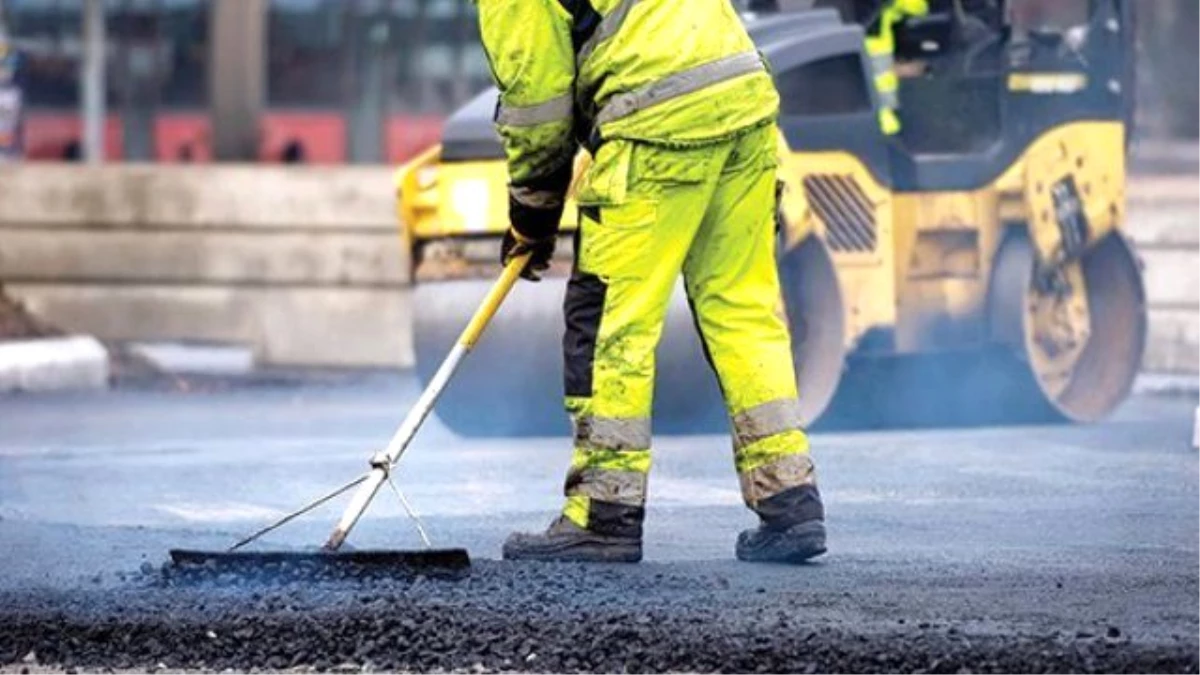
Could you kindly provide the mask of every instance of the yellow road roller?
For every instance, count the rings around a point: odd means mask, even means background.
[[[829,428],[1099,420],[1127,397],[1141,360],[1146,332],[1146,307],[1138,258],[1123,234],[1127,133],[1133,110],[1133,0],[1057,0],[1040,4],[1054,11],[1019,11],[1020,0],[932,0],[930,13],[897,27],[901,132],[884,135],[862,28],[878,13],[878,2],[832,0],[817,8],[746,17],[746,25],[773,72],[782,99],[778,261],[805,416],[810,424]],[[507,227],[507,179],[502,147],[492,127],[497,92],[484,92],[448,119],[440,143],[397,172],[398,211],[412,260],[416,370],[426,382],[496,274],[499,239]],[[576,210],[569,205],[556,264],[543,282],[521,284],[437,408],[447,426],[464,435],[537,435],[563,433],[561,350],[563,293],[570,264]],[[726,422],[715,378],[707,369],[683,292],[678,292],[658,352],[655,430],[664,434],[720,430]]]

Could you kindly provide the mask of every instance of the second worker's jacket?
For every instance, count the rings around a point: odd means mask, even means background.
[[[495,124],[505,146],[515,210],[525,207],[560,214],[578,144],[593,149],[612,139],[638,140],[666,145],[696,145],[729,137],[740,131],[773,120],[778,112],[778,97],[772,79],[729,0],[478,0],[482,41],[500,92]]]
[[[865,46],[871,60],[875,86],[880,100],[880,121],[883,132],[889,136],[900,132],[900,122],[896,112],[900,109],[899,89],[900,80],[895,69],[895,26],[910,17],[924,16],[929,13],[928,0],[883,0],[874,21],[867,27]]]

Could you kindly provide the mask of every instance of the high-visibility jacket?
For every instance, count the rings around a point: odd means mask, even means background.
[[[542,209],[547,225],[561,214],[561,201],[569,183],[572,161],[580,143],[594,148],[607,139],[637,140],[681,146],[713,142],[775,119],[779,99],[768,71],[729,0],[525,0],[478,0],[482,41],[501,94],[495,122],[506,149],[514,208]]]
[[[894,26],[908,17],[925,16],[929,10],[927,0],[886,0],[875,22],[867,28],[866,49],[871,59],[874,79],[880,102],[880,121],[882,130],[887,134],[892,135],[900,132],[900,122],[896,112],[900,106],[898,91],[899,87],[899,79],[895,70],[894,59],[895,45]]]

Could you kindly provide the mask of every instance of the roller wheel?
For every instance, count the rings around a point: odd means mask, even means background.
[[[996,256],[989,288],[987,323],[989,341],[979,349],[904,355],[864,351],[850,355],[839,391],[819,426],[824,429],[957,427],[1073,421],[1088,422],[1102,419],[1127,397],[1139,367],[1146,334],[1146,310],[1141,275],[1132,249],[1120,234],[1110,235],[1075,262],[1050,277],[1035,271],[1034,252],[1025,233],[1016,231],[1008,237]]]
[[[1114,232],[1085,253],[1081,259],[1048,273],[1037,268],[1032,247],[1024,233],[1011,236],[998,253],[991,289],[990,316],[993,336],[1013,351],[1031,385],[1029,394],[1054,415],[1074,422],[1092,422],[1105,418],[1128,396],[1141,363],[1147,333],[1147,315],[1144,287],[1136,256],[1124,237]]]

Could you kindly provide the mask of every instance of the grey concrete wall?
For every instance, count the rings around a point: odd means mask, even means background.
[[[1128,220],[1126,231],[1135,244],[1144,264],[1144,276],[1149,306],[1150,329],[1144,366],[1147,370],[1161,372],[1194,373],[1200,371],[1200,179],[1196,176],[1139,176],[1132,179],[1128,189]]]
[[[34,312],[67,329],[92,333],[106,339],[201,339],[253,344],[260,362],[275,364],[406,366],[412,362],[409,296],[405,290],[407,262],[397,235],[391,173],[387,168],[341,168],[112,166],[99,169],[72,166],[32,165],[0,169],[0,276],[9,292],[25,301]]]
[[[31,165],[0,169],[0,280],[37,313],[61,326],[111,339],[204,339],[254,344],[259,361],[272,364],[404,366],[412,364],[410,309],[406,281],[408,263],[396,232],[389,168],[200,167],[115,166],[98,169],[74,166]],[[1129,233],[1145,263],[1151,325],[1146,367],[1154,371],[1196,373],[1200,364],[1200,185],[1191,177],[1134,178],[1129,187]]]

